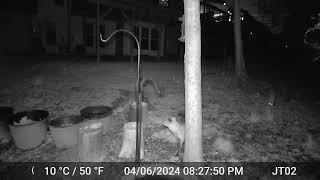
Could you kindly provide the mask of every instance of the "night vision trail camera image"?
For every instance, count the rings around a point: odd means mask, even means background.
[[[0,12],[0,179],[148,179],[209,179],[217,177],[224,179],[253,179],[257,177],[264,179],[320,179],[320,157],[320,0],[297,1],[285,0],[42,0],[12,1],[6,0],[1,3]]]

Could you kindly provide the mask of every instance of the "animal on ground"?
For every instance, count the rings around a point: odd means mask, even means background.
[[[181,121],[179,121],[174,117],[172,117],[167,120],[163,122],[163,125],[168,128],[173,135],[178,138],[179,142],[179,150],[177,154],[178,156],[182,150],[184,144],[185,132],[185,123]]]

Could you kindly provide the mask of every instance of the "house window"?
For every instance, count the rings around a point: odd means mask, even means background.
[[[87,24],[85,25],[84,34],[84,38],[86,46],[91,47],[93,47],[94,43],[93,45],[94,39],[93,24]]]
[[[139,27],[138,26],[134,26],[134,34],[138,39],[139,35]]]
[[[32,26],[32,34],[33,32],[32,36],[35,38],[41,38],[41,23],[39,22],[34,22]]]
[[[134,26],[134,32],[133,32],[136,37],[138,40],[139,41],[139,27],[138,26]],[[134,48],[137,49],[138,48],[136,43],[134,40],[133,45],[134,43]],[[141,42],[139,42],[139,43],[140,43]]]
[[[141,49],[145,50],[158,51],[159,49],[160,36],[160,32],[159,29],[148,27],[138,26],[134,26],[134,33],[137,38],[139,41]],[[137,46],[135,42],[134,44],[134,48],[137,49]]]
[[[40,22],[35,22],[33,25],[32,29],[33,33],[37,33],[37,34],[41,32],[41,26]]]
[[[148,50],[149,48],[149,28],[143,27],[142,26],[141,33],[141,49],[143,49]]]
[[[65,5],[64,4],[64,0],[54,0],[55,4],[61,6]]]
[[[159,31],[156,29],[151,29],[151,50],[158,50],[159,48]]]
[[[46,30],[46,43],[49,45],[56,45],[56,26],[54,22],[48,22],[46,26],[47,27]]]

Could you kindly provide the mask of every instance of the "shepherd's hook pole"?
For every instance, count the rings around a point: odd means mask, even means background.
[[[136,162],[140,162],[140,156],[141,138],[141,119],[142,119],[141,115],[139,111],[141,108],[141,101],[142,101],[140,85],[141,83],[140,60],[140,46],[139,42],[136,37],[133,33],[125,29],[119,29],[110,34],[107,39],[103,39],[102,35],[100,33],[100,38],[102,42],[106,42],[109,41],[112,36],[119,32],[125,32],[130,34],[135,40],[137,44],[138,49],[138,53],[137,72],[137,78],[135,90],[136,104],[136,153],[135,160]]]

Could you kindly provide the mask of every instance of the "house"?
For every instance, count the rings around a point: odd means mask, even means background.
[[[9,55],[16,54],[14,55],[25,54],[29,54],[38,53],[41,49],[41,44],[39,43],[39,39],[34,31],[32,21],[33,17],[36,13],[36,0],[26,0],[24,1],[6,1],[1,3],[0,10],[0,22],[1,26],[0,31],[0,55]]]
[[[177,23],[177,17],[174,5],[167,7],[159,6],[159,0],[143,0],[138,1],[130,0],[119,0],[115,1],[109,0],[40,0],[37,6],[38,11],[34,19],[35,25],[41,33],[41,42],[46,52],[50,54],[55,54],[75,51],[82,46],[86,54],[96,55],[97,49],[97,1],[99,4],[99,21],[100,25],[99,30],[103,37],[106,37],[116,30],[122,28],[130,30],[135,34],[140,42],[141,50],[141,55],[156,56],[173,56],[178,54],[178,45],[179,27]],[[101,55],[122,56],[130,55],[130,48],[133,47],[133,52],[137,53],[136,45],[131,43],[131,37],[123,33],[118,33],[110,42],[106,43],[99,42],[100,50]],[[166,0],[160,0],[166,2]]]

